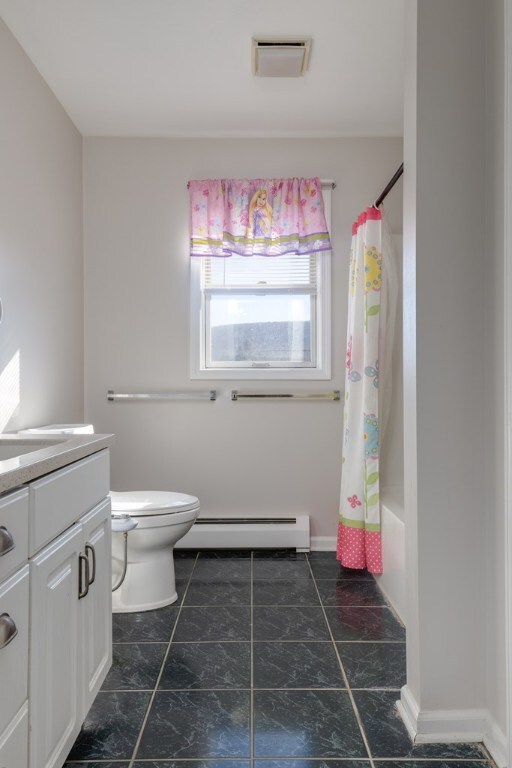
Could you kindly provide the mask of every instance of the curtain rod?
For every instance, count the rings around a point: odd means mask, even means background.
[[[321,186],[325,188],[329,187],[334,190],[336,187],[336,183],[335,181],[330,179],[328,180],[320,179]],[[189,188],[189,182],[187,182],[187,188]]]
[[[395,185],[399,179],[402,175],[404,170],[404,164],[402,163],[386,186],[379,196],[376,200],[373,207],[377,208],[381,205],[388,194]]]

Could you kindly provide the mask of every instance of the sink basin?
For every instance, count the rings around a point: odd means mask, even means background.
[[[12,438],[4,438],[0,436],[0,461],[11,459],[65,442],[66,438],[56,439],[47,439],[49,438],[27,440]]]

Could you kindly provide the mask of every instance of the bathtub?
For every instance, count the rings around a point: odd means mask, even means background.
[[[405,625],[406,584],[405,579],[405,533],[404,510],[404,494],[402,485],[390,485],[381,490],[381,522],[382,540],[383,574],[377,575],[376,579],[380,587]]]

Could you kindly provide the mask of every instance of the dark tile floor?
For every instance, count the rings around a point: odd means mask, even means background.
[[[481,744],[412,745],[394,705],[405,682],[405,631],[369,574],[341,569],[333,553],[249,552],[180,552],[176,553],[179,602],[165,609],[135,614],[113,615],[114,663],[66,763],[77,768],[245,768],[483,768],[494,765]]]

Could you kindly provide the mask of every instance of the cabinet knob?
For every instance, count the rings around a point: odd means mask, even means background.
[[[0,526],[0,557],[8,553],[15,548],[15,544],[12,535],[5,526]]]
[[[18,630],[14,621],[8,613],[2,613],[0,616],[0,649],[5,647],[18,635]]]

